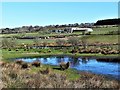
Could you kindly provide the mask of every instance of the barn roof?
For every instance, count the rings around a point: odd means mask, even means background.
[[[73,30],[78,30],[81,31],[79,30],[84,31],[94,31],[90,28],[82,28],[74,27],[70,29]]]

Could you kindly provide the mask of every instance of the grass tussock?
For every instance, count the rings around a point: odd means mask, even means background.
[[[70,69],[63,71],[56,69],[55,68],[56,67],[52,66],[51,67],[46,65],[42,65],[42,67],[34,67],[32,66],[28,68],[22,69],[20,64],[16,64],[15,62],[10,62],[12,63],[5,63],[7,64],[1,67],[2,73],[2,78],[3,87],[6,88],[119,88],[119,84],[118,82],[114,80],[110,80],[105,78],[102,76],[100,76],[93,74],[85,72],[82,72],[75,74],[75,71]],[[71,78],[73,79],[70,79]]]

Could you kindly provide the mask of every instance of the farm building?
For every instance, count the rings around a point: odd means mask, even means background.
[[[90,32],[94,31],[90,28],[83,28],[73,27],[75,28],[70,28],[70,33],[77,32]]]
[[[51,30],[51,32],[60,33],[69,33],[78,32],[82,32],[84,34],[90,33],[89,34],[93,31],[91,28],[85,28],[73,27],[69,27],[67,28],[66,28],[62,30]]]
[[[70,33],[77,32],[82,32],[83,34],[90,33],[93,31],[91,28],[84,28],[72,27],[73,28],[69,28],[66,30]]]

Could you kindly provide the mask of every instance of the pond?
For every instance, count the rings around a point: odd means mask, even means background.
[[[97,74],[105,75],[115,79],[120,80],[119,74],[120,72],[119,68],[120,64],[120,59],[116,58],[95,58],[91,57],[93,58],[89,57],[79,57],[63,56],[48,56],[50,57],[45,57],[29,58],[20,58],[16,59],[16,60],[20,59],[26,62],[32,62],[36,60],[38,60],[43,64],[55,65],[59,65],[60,62],[68,62],[68,60],[71,64],[70,68],[73,68],[79,71],[86,71],[91,72]]]

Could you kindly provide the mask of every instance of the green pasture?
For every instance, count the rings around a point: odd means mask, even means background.
[[[64,35],[68,36],[71,35],[75,36],[73,35],[79,35],[79,37],[85,37],[88,43],[102,42],[103,43],[118,43],[118,38],[120,35],[104,35],[102,34],[106,34],[112,31],[117,31],[118,29],[118,27],[106,27],[108,28],[104,27],[105,28],[101,27],[103,28],[93,28],[93,33],[92,31],[91,35],[82,35],[78,32],[72,33],[63,33],[59,34],[61,33],[57,34],[53,33],[54,34],[50,33],[52,34],[42,34],[37,32],[35,33],[27,33],[23,35],[28,36],[35,36],[33,37],[42,36],[53,36]],[[34,39],[16,39],[15,41],[18,45],[23,43],[28,44],[32,44],[36,42]],[[46,42],[47,43],[52,43],[56,42],[56,40],[57,38],[53,39],[38,39],[37,42],[40,43]],[[0,38],[5,37],[9,37],[20,36],[23,34],[0,34]],[[67,36],[66,39],[67,41]]]
[[[93,32],[90,34],[107,34],[112,31],[118,31],[118,27],[103,27],[105,28],[101,27],[103,28],[93,28]]]
[[[102,42],[103,43],[118,43],[118,38],[120,35],[90,35],[89,37],[88,35],[86,39],[88,43]]]
[[[63,35],[67,36],[77,34],[75,35],[83,34],[81,32],[69,33],[54,33],[46,34],[42,34],[37,32],[35,33],[25,33],[24,36],[32,36],[36,37],[41,36],[50,36]],[[107,34],[112,31],[117,31],[118,29],[118,27],[103,27],[101,28],[93,28],[93,32],[90,34]],[[21,34],[0,34],[0,37],[10,37],[17,36],[21,36]]]
[[[78,34],[78,35],[82,33],[75,33],[77,32],[73,33],[57,33],[45,34],[41,34],[37,32],[35,33],[25,33],[24,36],[28,36],[37,37],[44,36],[42,37],[46,36],[49,37],[50,36],[54,36],[63,35],[67,36],[71,35]],[[21,34],[16,33],[18,34],[0,34],[0,37],[9,37],[7,38],[12,37],[18,36],[17,37],[21,36]]]
[[[86,37],[86,41],[89,43],[91,43],[91,44],[96,42],[107,43],[112,43],[110,44],[114,43],[118,43],[118,37],[120,37],[120,35],[86,35],[88,36],[84,36],[82,37]],[[16,42],[18,44],[22,44],[23,43],[27,44],[31,44],[35,43],[33,39],[17,39]],[[57,39],[40,39],[39,38],[38,43],[44,43],[42,42],[51,43],[55,43]]]
[[[27,44],[31,44],[35,43],[34,40],[35,39],[17,39],[17,44],[21,44],[22,43]],[[57,40],[53,39],[40,39],[39,38],[38,43],[45,43],[43,42],[49,43],[53,43]]]

